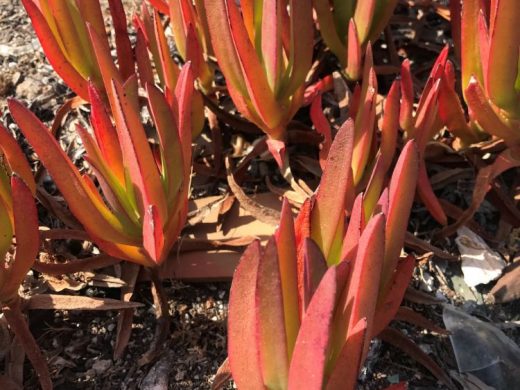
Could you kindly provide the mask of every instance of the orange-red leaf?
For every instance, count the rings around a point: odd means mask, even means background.
[[[34,199],[31,191],[22,178],[14,174],[11,178],[11,188],[13,200],[14,232],[16,239],[16,251],[14,261],[9,269],[9,273],[1,290],[2,298],[7,300],[17,295],[19,287],[37,256],[39,247],[38,216]]]
[[[88,87],[87,82],[72,65],[68,60],[62,51],[43,15],[33,0],[21,0],[32,22],[32,25],[38,37],[43,49],[53,68],[63,79],[68,86],[76,93],[84,99],[88,99]]]
[[[259,241],[254,241],[245,251],[235,272],[230,292],[228,320],[228,350],[229,362],[234,380],[238,387],[254,390],[264,390],[260,357],[259,345],[255,341],[257,336],[255,303],[256,299],[256,291],[259,263],[263,252]]]
[[[409,141],[403,149],[394,169],[389,188],[389,204],[388,213],[386,221],[385,244],[385,262],[383,267],[382,284],[383,291],[388,288],[388,284],[397,263],[403,245],[409,217],[415,193],[419,167],[419,158],[417,149],[414,141]]]
[[[322,177],[311,216],[311,236],[321,249],[326,259],[329,258],[334,239],[339,223],[345,218],[345,204],[350,195],[349,192],[353,192],[351,163],[354,138],[354,126],[353,121],[349,119],[342,126],[338,132],[331,146],[325,170]]]
[[[289,373],[288,390],[295,390],[305,389],[312,390],[322,390],[325,380],[325,367],[327,362],[329,342],[331,338],[332,320],[337,298],[347,279],[349,266],[348,262],[342,262],[336,266],[332,266],[327,270],[304,315],[296,343]]]
[[[131,243],[131,239],[125,234],[126,228],[114,216],[108,208],[97,200],[86,186],[77,169],[71,162],[47,128],[39,121],[37,117],[20,103],[14,100],[9,100],[10,112],[24,134],[52,176],[63,195],[67,200],[72,211],[88,231],[106,239],[117,242]]]
[[[267,388],[283,388],[287,381],[289,367],[288,342],[286,335],[283,291],[275,238],[271,238],[267,244],[259,262],[256,286],[256,298],[255,302],[257,326],[258,331],[257,338],[253,341],[258,343],[258,347],[260,354],[263,380]]]
[[[278,252],[278,256],[283,297],[285,324],[287,343],[287,351],[289,358],[291,357],[300,325],[299,310],[297,262],[296,245],[296,241],[293,218],[289,202],[284,198],[281,214],[280,223],[275,235]]]

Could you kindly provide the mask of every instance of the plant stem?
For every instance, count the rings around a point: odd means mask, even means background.
[[[151,290],[155,307],[156,323],[155,334],[149,349],[138,362],[139,367],[140,366],[148,364],[155,360],[161,352],[161,348],[169,335],[171,316],[169,313],[169,307],[166,293],[159,275],[159,270],[157,267],[150,269],[151,280],[152,284]]]

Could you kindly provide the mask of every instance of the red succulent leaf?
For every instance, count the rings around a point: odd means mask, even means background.
[[[347,280],[349,267],[349,263],[343,262],[335,266],[331,266],[324,275],[303,317],[290,366],[289,373],[288,390],[300,389],[321,390],[325,382],[325,368],[328,357],[328,347],[331,336],[332,320],[337,299]]]
[[[158,264],[159,264],[163,261],[166,254],[164,250],[164,241],[165,243],[163,228],[163,222],[157,210],[157,207],[153,205],[148,205],[145,212],[143,222],[143,246],[152,260]]]
[[[296,245],[296,241],[293,218],[289,202],[284,198],[281,214],[280,223],[275,235],[278,252],[278,256],[280,271],[280,276],[282,283],[282,288],[284,307],[285,326],[287,336],[288,356],[291,357],[298,332],[300,324],[299,299],[298,288],[298,277]]]
[[[302,250],[303,252],[303,294],[301,298],[302,300],[302,311],[306,310],[327,269],[327,264],[320,249],[311,238],[306,238],[304,242]]]
[[[8,165],[10,170],[20,176],[31,191],[34,196],[36,190],[36,186],[33,177],[31,169],[24,154],[15,140],[4,126],[0,124],[0,151],[5,157],[4,162]]]
[[[391,277],[390,287],[384,295],[379,298],[374,320],[374,327],[372,331],[371,337],[375,337],[394,319],[404,297],[407,288],[410,282],[415,265],[415,260],[413,256],[409,256],[398,262],[396,269],[392,272]]]
[[[284,301],[282,286],[283,281],[281,277],[277,252],[277,245],[275,239],[271,238],[267,244],[259,261],[256,285],[255,302],[257,335],[256,339],[260,355],[263,380],[266,387],[271,388],[283,388],[287,380],[289,365],[288,344],[286,335]]]
[[[365,346],[369,344],[367,329],[367,322],[366,318],[362,318],[356,325],[349,330],[349,335],[348,342],[344,343],[338,356],[331,372],[327,383],[326,390],[331,390],[354,389],[356,384],[363,361],[363,350]]]
[[[259,345],[257,341],[256,302],[256,290],[259,265],[262,254],[262,249],[259,241],[254,241],[245,251],[235,272],[230,292],[228,320],[228,350],[229,362],[234,380],[238,387],[256,390],[261,390],[265,388],[262,376]]]
[[[332,142],[332,138],[330,126],[322,110],[322,94],[318,93],[312,101],[310,109],[310,114],[311,120],[317,132],[323,136],[323,141],[320,147],[319,157],[320,163],[321,168],[324,169],[326,165],[326,162],[328,155]]]
[[[69,207],[82,223],[86,229],[93,233],[95,232],[106,240],[125,242],[129,242],[128,236],[124,233],[125,229],[106,206],[94,197],[77,170],[47,128],[39,121],[37,117],[20,103],[14,100],[9,100],[10,112],[24,134],[52,176],[58,187],[69,203]]]
[[[311,222],[311,234],[313,239],[321,249],[328,262],[332,256],[331,252],[338,227],[343,224],[345,213],[344,209],[350,209],[346,204],[347,200],[353,199],[351,192],[353,192],[351,162],[354,143],[354,126],[353,122],[350,118],[342,126],[338,132],[331,146],[327,162],[316,197],[315,203],[312,209]]]
[[[32,22],[32,25],[38,37],[43,49],[53,68],[71,88],[75,92],[84,99],[88,99],[88,87],[87,80],[83,78],[80,74],[68,60],[62,51],[59,44],[56,40],[44,16],[36,4],[33,0],[21,0]]]
[[[419,165],[419,158],[417,148],[414,141],[408,141],[403,149],[394,169],[389,188],[389,202],[388,213],[386,217],[385,254],[385,261],[383,269],[382,284],[382,292],[386,291],[392,274],[396,266],[403,245],[409,217],[414,198],[417,181]]]
[[[1,288],[0,294],[4,302],[13,299],[17,296],[19,287],[35,260],[38,253],[39,247],[38,215],[33,195],[31,191],[22,178],[15,174],[11,178],[11,185],[13,208],[14,232],[16,239],[16,251],[14,260],[8,271],[8,276],[4,279],[5,283]]]

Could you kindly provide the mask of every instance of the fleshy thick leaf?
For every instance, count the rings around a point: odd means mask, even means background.
[[[492,10],[490,24],[490,40],[488,64],[485,86],[490,98],[496,105],[505,110],[514,113],[520,114],[519,95],[515,88],[516,81],[518,76],[520,48],[520,35],[517,31],[518,25],[520,18],[520,8],[518,2],[514,0],[497,0],[492,2],[492,6],[497,8]]]
[[[278,252],[278,256],[283,297],[284,312],[286,336],[287,340],[287,355],[291,357],[300,325],[300,321],[298,291],[297,256],[296,251],[296,241],[293,218],[288,200],[284,199],[279,226],[275,236]]]
[[[14,261],[10,267],[8,276],[5,280],[5,284],[1,287],[0,294],[3,302],[5,302],[12,299],[17,296],[19,287],[35,260],[38,253],[39,245],[38,216],[34,199],[30,189],[20,177],[15,174],[11,178],[11,186],[13,201],[14,231],[16,238],[16,251]]]
[[[337,298],[339,291],[343,287],[348,275],[349,263],[343,262],[338,265],[330,267],[325,274],[308,307],[303,317],[301,326],[296,343],[289,373],[288,390],[306,389],[311,390],[322,390],[325,379],[325,370],[328,354],[328,347],[331,335],[332,320]]]
[[[0,151],[5,157],[4,162],[8,165],[10,170],[20,176],[31,191],[34,196],[36,188],[31,169],[24,154],[15,140],[4,126],[0,124]]]
[[[122,149],[124,161],[129,171],[131,179],[137,193],[139,207],[142,216],[150,205],[156,206],[160,221],[164,221],[167,214],[167,209],[164,191],[156,164],[147,140],[146,134],[140,119],[139,114],[138,106],[134,104],[130,95],[123,91],[123,87],[116,82],[112,81],[111,89],[113,98],[112,105],[112,110],[115,118],[119,139],[122,144]]]
[[[313,240],[318,244],[327,260],[334,254],[330,253],[338,226],[344,218],[346,199],[349,199],[348,191],[354,191],[351,186],[352,178],[351,162],[354,139],[354,126],[353,121],[349,119],[342,126],[338,132],[332,144],[329,154],[326,166],[317,194],[311,217],[311,232]]]
[[[414,141],[409,141],[403,149],[394,169],[389,188],[389,210],[386,220],[385,243],[385,256],[382,279],[382,292],[388,288],[388,284],[397,263],[403,245],[409,217],[414,197],[418,174],[419,164],[418,152]]]
[[[40,122],[36,116],[16,100],[9,100],[10,111],[22,131],[52,176],[58,187],[67,200],[72,211],[88,231],[107,240],[116,242],[129,243],[134,241],[126,235],[126,228],[117,220],[109,209],[95,198],[87,187],[77,170],[47,128]]]
[[[31,19],[33,27],[39,39],[43,49],[53,68],[63,79],[68,86],[84,99],[88,99],[88,86],[87,82],[71,64],[62,51],[43,15],[33,0],[21,0],[24,6]]]
[[[267,244],[259,261],[255,301],[257,326],[258,332],[256,340],[260,354],[263,380],[267,388],[283,388],[287,381],[289,366],[288,348],[285,325],[284,301],[279,263],[275,239],[271,238]]]
[[[254,241],[246,250],[242,256],[234,276],[230,292],[228,322],[228,350],[229,362],[234,380],[238,387],[256,390],[261,390],[265,388],[262,377],[259,346],[257,342],[256,313],[255,309],[256,303],[256,291],[259,263],[263,252],[259,241]]]

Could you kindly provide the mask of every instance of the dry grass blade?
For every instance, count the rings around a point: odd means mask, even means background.
[[[217,371],[210,390],[220,390],[224,388],[231,381],[232,377],[230,369],[229,361],[227,357],[220,366]]]
[[[517,159],[513,150],[509,149],[501,153],[492,164],[481,169],[477,176],[474,188],[473,196],[470,207],[466,210],[456,222],[451,225],[444,227],[440,233],[442,237],[450,236],[455,233],[458,228],[463,225],[471,219],[480,206],[489,190],[492,188],[492,182],[501,174],[507,170],[520,166],[520,160]]]
[[[417,303],[417,304],[434,305],[444,302],[442,300],[422,291],[409,287],[408,287],[405,294],[404,298],[410,302]]]
[[[40,226],[40,238],[43,240],[47,239],[52,240],[62,239],[65,240],[69,240],[90,241],[90,237],[84,230],[64,229],[57,229],[43,230]]]
[[[449,389],[452,390],[458,390],[458,389],[451,379],[440,366],[412,341],[399,331],[391,328],[387,328],[378,335],[382,340],[396,347],[404,352],[416,361],[422,365]]]
[[[39,378],[43,390],[49,390],[53,388],[48,368],[47,363],[39,347],[34,339],[27,323],[21,311],[19,302],[12,305],[3,307],[2,310],[12,330],[15,334],[31,362]]]
[[[406,232],[405,241],[405,246],[420,252],[424,253],[428,252],[432,252],[436,256],[442,259],[450,261],[459,261],[459,257],[446,252],[439,248],[415,236],[411,232]]]
[[[447,330],[440,327],[435,324],[428,319],[417,312],[407,307],[401,306],[398,311],[396,315],[395,320],[402,321],[406,322],[439,334],[446,335],[450,334]]]

